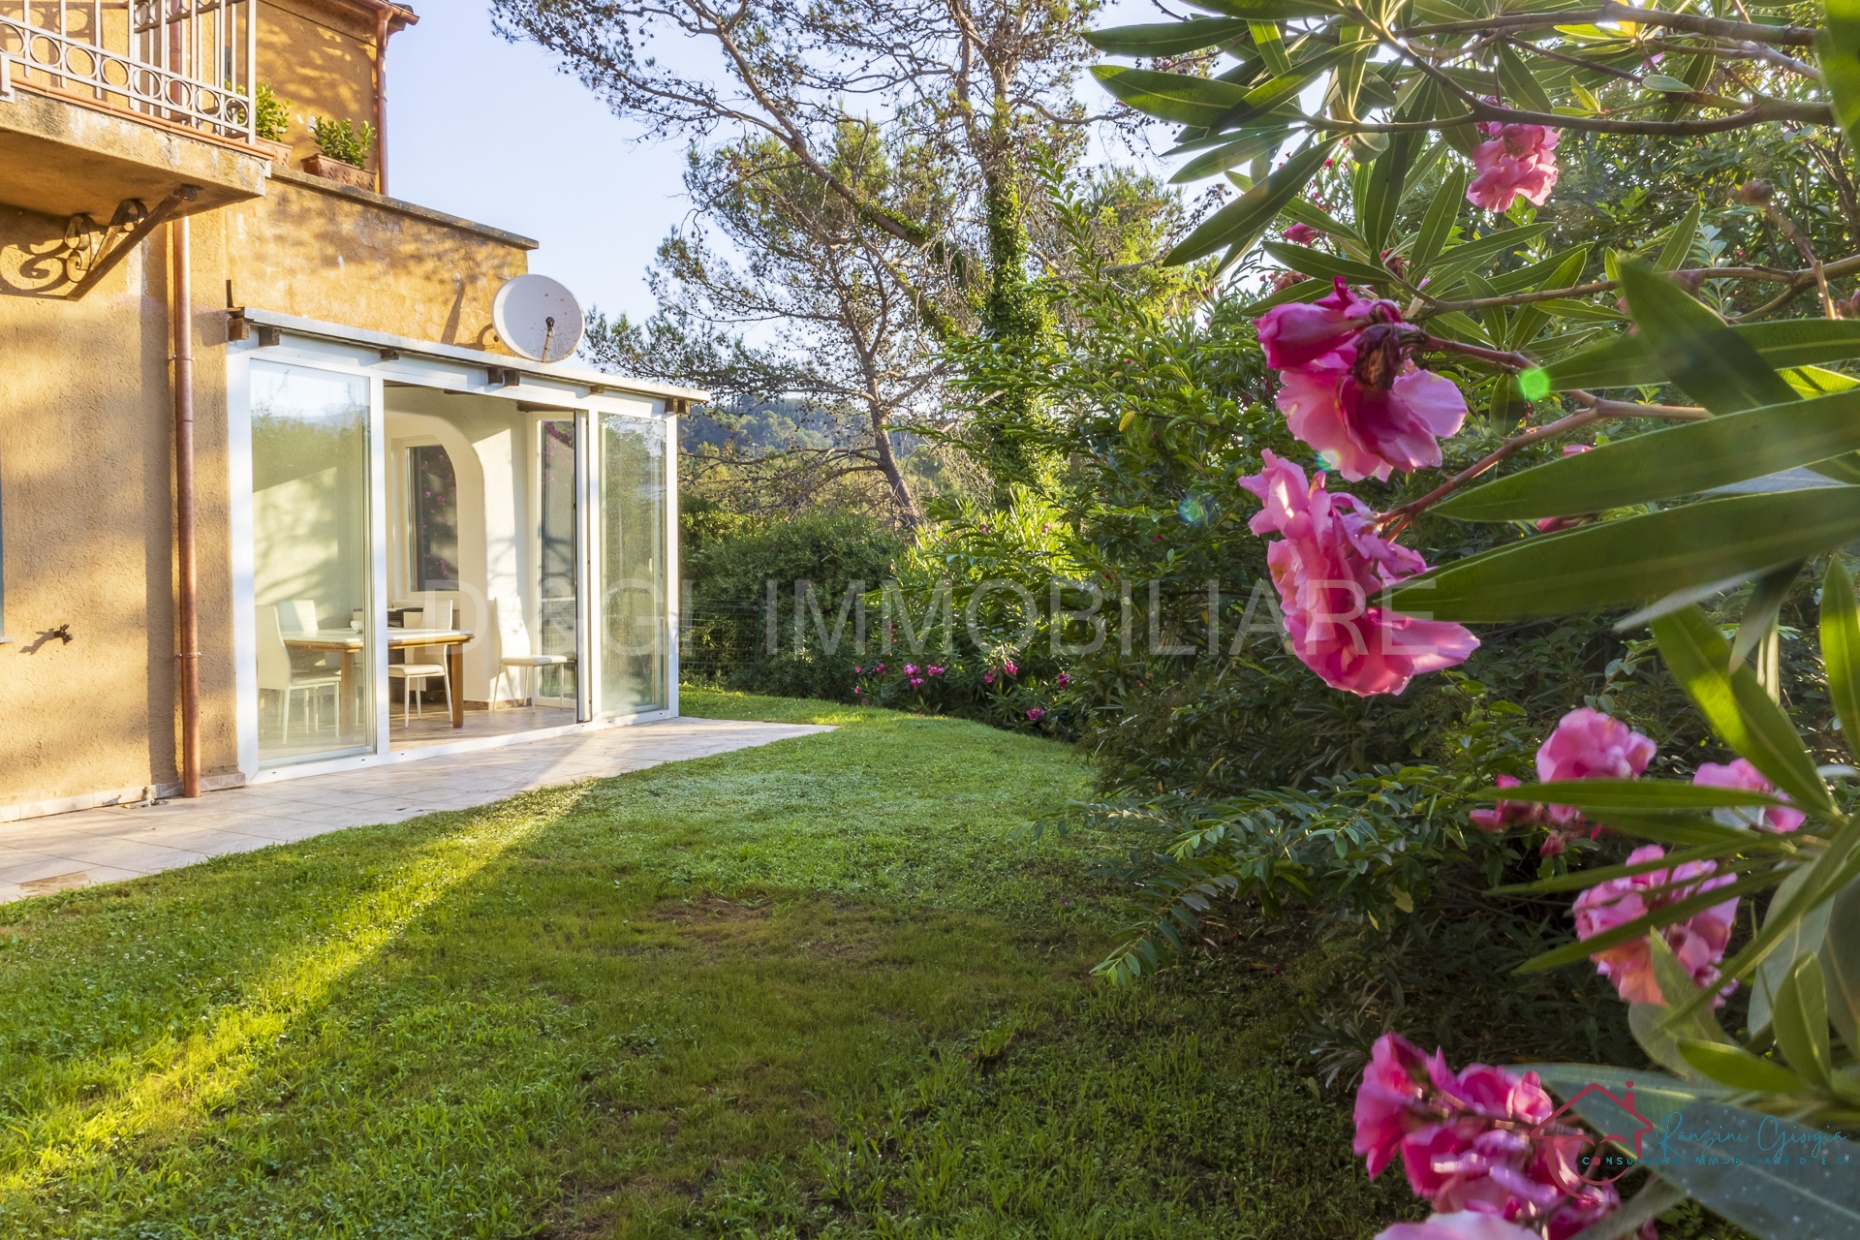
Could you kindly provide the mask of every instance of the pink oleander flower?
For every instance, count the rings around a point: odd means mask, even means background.
[[[991,670],[984,673],[983,678],[984,684],[992,684],[995,680],[995,673]]]
[[[903,672],[907,677],[917,675],[919,668],[914,664],[908,663],[903,666]]]
[[[1435,1213],[1422,1223],[1395,1223],[1378,1234],[1374,1240],[1542,1240],[1538,1233],[1528,1230],[1492,1214],[1469,1211]]]
[[[1747,760],[1738,757],[1728,764],[1702,763],[1691,781],[1696,785],[1732,788],[1766,794],[1775,793],[1775,786]],[[1720,812],[1734,816],[1741,825],[1762,825],[1775,832],[1793,832],[1799,829],[1807,817],[1803,812],[1793,808],[1779,806],[1761,809],[1755,807],[1730,809]]]
[[[921,686],[924,682],[924,678],[914,676],[909,678],[908,682],[911,687],[916,688]]]
[[[1455,1074],[1439,1051],[1430,1057],[1393,1032],[1377,1040],[1356,1098],[1354,1151],[1365,1157],[1372,1179],[1399,1155],[1411,1190],[1429,1201],[1437,1215],[1467,1214],[1516,1226],[1558,1227],[1558,1220],[1599,1217],[1619,1204],[1613,1190],[1581,1181],[1576,1162],[1589,1142],[1578,1129],[1551,1122],[1557,1106],[1533,1072],[1520,1075],[1490,1065],[1474,1064]],[[1524,1233],[1540,1240],[1542,1231]]]
[[[1476,147],[1470,156],[1477,172],[1465,195],[1472,204],[1497,212],[1507,211],[1520,194],[1536,206],[1543,206],[1557,182],[1558,172],[1554,152],[1560,135],[1552,128],[1528,124],[1484,125],[1489,140]]]
[[[1256,323],[1258,336],[1268,366],[1276,370],[1292,370],[1323,362],[1339,350],[1348,348],[1362,330],[1378,318],[1400,318],[1394,302],[1360,298],[1341,277],[1333,279],[1333,292],[1309,303],[1295,302],[1273,307]]]
[[[864,675],[864,668],[861,666],[855,666],[853,670],[856,675]]]
[[[1060,672],[1055,679],[1056,687],[1060,689],[1066,689],[1072,681],[1068,673]]]
[[[1287,240],[1299,245],[1308,245],[1325,234],[1303,222],[1295,222],[1282,232],[1282,236]]]
[[[1354,1117],[1356,1129],[1353,1152],[1366,1157],[1368,1174],[1374,1180],[1397,1155],[1404,1139],[1436,1118],[1428,1102],[1429,1078],[1427,1060],[1419,1049],[1399,1034],[1385,1033],[1375,1043],[1355,1100]]]
[[[1005,675],[1009,677],[1017,676],[1019,670],[1016,664],[1010,660],[1006,660],[1003,665],[1002,670]]]
[[[1370,603],[1383,588],[1425,570],[1426,564],[1416,552],[1385,540],[1374,531],[1373,512],[1352,495],[1327,493],[1322,472],[1308,482],[1302,469],[1265,451],[1261,474],[1240,478],[1240,485],[1261,499],[1265,507],[1249,523],[1254,534],[1283,536],[1268,548],[1267,562],[1284,611],[1287,630],[1295,655],[1333,687],[1364,696],[1402,693],[1414,675],[1440,670],[1464,661],[1480,643],[1462,625],[1413,618]]]
[[[1539,779],[1545,782],[1591,779],[1637,779],[1658,751],[1653,741],[1600,711],[1585,707],[1567,712],[1540,748],[1535,761]],[[1574,807],[1549,805],[1548,815],[1558,826],[1568,826],[1581,816]]]
[[[1734,883],[1733,875],[1716,876],[1716,863],[1704,861],[1608,880],[1579,894],[1574,905],[1577,935],[1585,940],[1703,891]],[[1698,986],[1709,990],[1718,980],[1717,966],[1728,946],[1738,901],[1735,897],[1661,929],[1661,935]],[[1621,999],[1631,1003],[1662,1003],[1663,995],[1652,970],[1650,942],[1645,936],[1590,955],[1599,972],[1614,984]],[[1659,845],[1646,845],[1630,853],[1629,865],[1661,859],[1666,854]],[[1721,1006],[1729,987],[1714,1000]]]
[[[1406,356],[1400,311],[1392,301],[1361,299],[1338,277],[1330,294],[1313,302],[1274,306],[1258,323],[1258,333],[1268,364],[1282,373],[1277,405],[1287,416],[1289,429],[1349,480],[1387,479],[1391,472],[1441,464],[1438,438],[1456,433],[1468,413],[1463,396],[1452,381],[1416,367]]]
[[[1470,811],[1468,815],[1470,821],[1480,829],[1489,833],[1500,833],[1512,826],[1539,822],[1543,819],[1544,807],[1536,803],[1501,800],[1491,807]],[[1521,787],[1521,781],[1509,775],[1498,775],[1494,784],[1500,788]]]
[[[1406,471],[1441,465],[1443,459],[1438,440],[1458,432],[1468,412],[1463,395],[1452,381],[1406,362],[1392,384],[1383,389],[1360,381],[1351,365],[1335,360],[1283,372],[1276,404],[1286,415],[1289,430],[1347,479],[1356,481],[1371,477],[1385,481],[1395,469]]]
[[[1038,722],[1044,719],[1047,713],[1044,709],[1038,708],[1029,708],[1026,712],[1027,719],[1033,722]]]
[[[878,674],[883,674],[885,670],[885,664],[881,662],[876,664],[874,670]]]

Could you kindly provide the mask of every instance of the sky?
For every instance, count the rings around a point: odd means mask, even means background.
[[[691,208],[682,191],[683,142],[638,143],[638,129],[617,118],[577,81],[558,72],[552,57],[532,44],[511,44],[493,34],[485,0],[414,0],[421,21],[392,40],[388,68],[389,179],[392,196],[534,238],[542,245],[530,258],[530,269],[567,283],[586,307],[643,318],[654,308],[644,277],[657,245]],[[1147,0],[1111,0],[1105,24],[1157,19]]]

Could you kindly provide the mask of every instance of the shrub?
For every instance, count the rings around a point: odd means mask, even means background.
[[[681,515],[682,573],[686,584],[681,641],[681,675],[753,692],[850,701],[861,659],[854,647],[851,618],[836,650],[825,649],[811,623],[796,632],[795,583],[807,582],[829,629],[849,590],[856,596],[888,577],[903,545],[898,536],[853,513],[825,512],[772,521],[744,517],[701,502],[688,505]]]
[[[312,119],[310,126],[319,150],[325,155],[340,162],[357,167],[363,167],[377,140],[376,130],[367,122],[357,123],[347,118],[339,122],[320,117]]]
[[[254,122],[256,137],[272,141],[283,141],[288,131],[291,102],[278,96],[268,83],[259,83],[256,89]]]

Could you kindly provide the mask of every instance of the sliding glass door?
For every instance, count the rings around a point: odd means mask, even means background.
[[[595,629],[599,640],[599,712],[609,717],[663,709],[669,701],[668,672],[667,492],[668,468],[664,421],[602,412],[593,416],[598,429],[593,482],[597,499],[592,557],[598,582]]]
[[[256,614],[259,757],[266,764],[317,759],[373,749],[376,726],[370,634],[372,561],[370,438],[371,384],[365,377],[256,361],[251,368],[253,579]]]

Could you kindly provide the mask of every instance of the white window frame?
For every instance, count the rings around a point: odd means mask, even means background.
[[[227,350],[236,718],[240,770],[251,784],[508,746],[598,729],[671,719],[678,716],[677,422],[672,398],[656,391],[626,391],[624,380],[549,367],[538,373],[506,369],[513,358],[405,340],[338,326],[266,316],[285,325],[269,338],[233,342]],[[573,416],[577,424],[577,475],[582,485],[577,514],[578,560],[584,576],[578,583],[578,686],[580,722],[500,736],[483,736],[399,751],[392,750],[385,631],[392,539],[386,480],[389,456],[418,437],[389,442],[385,433],[385,388],[391,382],[544,406],[525,452],[529,467],[540,472],[536,441],[541,421]],[[262,763],[258,751],[256,606],[252,476],[251,363],[256,360],[362,376],[371,379],[372,599],[367,623],[374,666],[375,744],[372,752],[285,765]],[[600,511],[587,456],[596,418],[609,412],[665,422],[667,504],[665,538],[666,707],[630,715],[601,717],[598,679],[590,658],[599,605],[587,574],[589,531]]]

